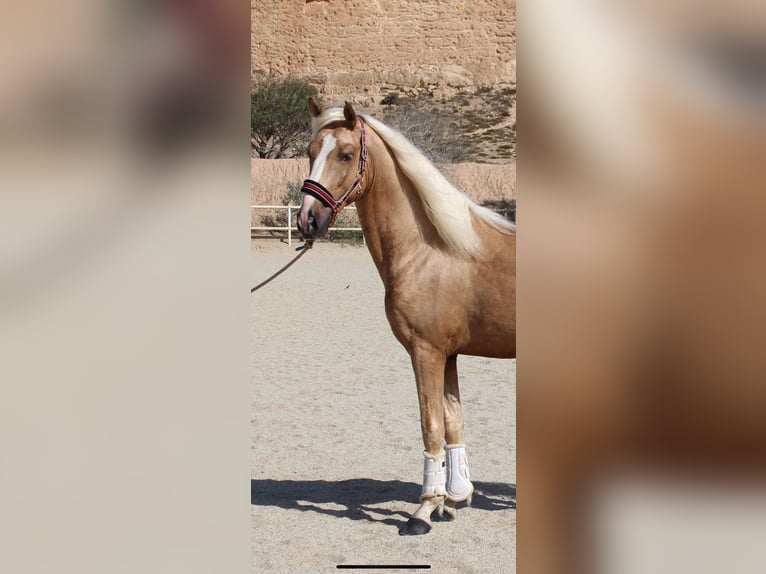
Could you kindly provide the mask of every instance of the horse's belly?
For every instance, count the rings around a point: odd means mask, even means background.
[[[501,358],[516,358],[516,340],[515,317],[508,315],[506,322],[493,321],[474,323],[469,324],[467,340],[461,345],[457,352],[461,354]]]

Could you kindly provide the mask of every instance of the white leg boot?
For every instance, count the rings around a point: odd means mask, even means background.
[[[447,467],[447,480],[446,484],[447,498],[450,502],[460,502],[466,500],[470,502],[474,489],[473,485],[470,480],[470,472],[464,444],[446,445]]]
[[[420,506],[412,515],[404,528],[399,533],[403,535],[422,535],[430,531],[432,527],[431,518],[432,513],[436,510],[441,517],[445,510],[446,492],[445,488],[446,478],[446,465],[445,454],[443,450],[435,457],[424,451],[424,467],[422,491],[420,498]]]
[[[436,458],[424,451],[424,461],[423,484],[420,498],[421,502],[425,499],[446,495],[445,485],[446,481],[446,464],[444,451],[442,451]]]

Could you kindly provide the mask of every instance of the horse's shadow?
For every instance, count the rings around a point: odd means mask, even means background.
[[[353,479],[337,481],[251,479],[251,506],[274,506],[285,509],[316,512],[330,516],[381,523],[400,528],[410,516],[406,512],[375,506],[391,502],[416,503],[420,494],[420,486],[416,483],[394,480],[386,481],[371,479]],[[471,507],[475,509],[490,511],[516,509],[516,485],[492,482],[474,482],[475,490]]]

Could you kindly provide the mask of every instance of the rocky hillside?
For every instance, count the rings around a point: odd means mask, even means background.
[[[443,168],[455,183],[479,201],[514,197],[515,176],[516,72],[516,4],[514,0],[251,0],[251,70],[253,76],[300,77],[317,87],[324,105],[338,105],[349,99],[360,109],[401,130],[433,160],[440,163],[468,163],[466,167]],[[253,161],[254,199],[276,201],[288,180],[305,178],[306,168]],[[476,164],[506,164],[506,171],[481,170]],[[288,176],[276,177],[276,171],[296,170]]]
[[[515,33],[516,11],[515,0],[450,0],[253,0],[251,4],[251,69],[254,74],[301,77],[316,85],[326,94],[353,94],[375,96],[387,89],[420,89],[432,91],[440,98],[445,90],[483,86],[515,86]]]

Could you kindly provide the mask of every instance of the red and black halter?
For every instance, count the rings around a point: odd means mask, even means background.
[[[361,128],[360,145],[360,156],[359,167],[356,179],[348,190],[340,199],[336,200],[328,190],[319,182],[307,178],[303,183],[301,192],[315,197],[328,207],[332,208],[332,218],[330,222],[329,227],[333,226],[338,214],[346,205],[350,205],[361,197],[364,191],[363,186],[364,185],[368,151],[366,143],[366,137],[365,124],[361,117],[356,116]],[[356,191],[356,195],[351,199],[348,198]]]

